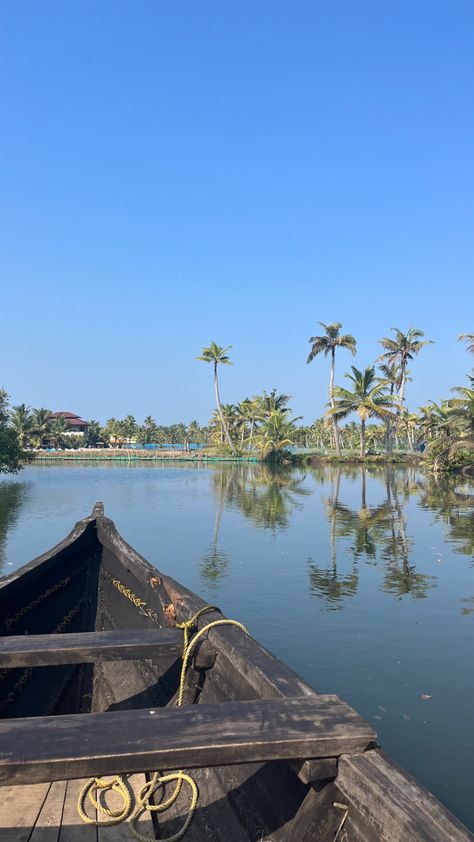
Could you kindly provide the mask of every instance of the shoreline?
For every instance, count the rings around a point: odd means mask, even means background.
[[[376,464],[399,465],[422,465],[424,459],[418,454],[398,454],[390,456],[383,454],[368,455],[362,458],[354,453],[340,456],[329,454],[294,454],[289,458],[276,461],[259,459],[256,455],[234,456],[222,454],[208,454],[204,451],[187,452],[182,450],[148,450],[110,448],[104,449],[49,451],[32,452],[29,462],[41,464],[114,462],[137,463],[143,462],[154,463],[173,462],[177,461],[201,464],[214,463],[253,463],[278,464],[299,466],[350,465],[367,465]]]
[[[207,455],[201,451],[188,452],[181,450],[150,451],[133,449],[107,449],[88,450],[86,451],[71,450],[50,452],[46,451],[32,453],[30,464],[37,462],[111,462],[115,461],[128,462],[148,462],[181,461],[198,463],[219,462],[251,462],[255,463],[259,461],[255,456],[241,457]]]

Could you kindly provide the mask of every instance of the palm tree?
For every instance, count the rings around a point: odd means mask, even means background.
[[[213,342],[209,346],[203,348],[201,354],[197,359],[208,363],[212,363],[214,372],[214,384],[217,409],[220,417],[226,440],[232,452],[236,455],[236,450],[229,433],[222,410],[219,393],[218,374],[218,365],[231,365],[232,363],[226,352],[233,346],[222,347]]]
[[[474,353],[474,334],[463,334],[465,333],[458,335],[458,340],[464,342],[466,342],[467,346],[467,350],[473,353]]]
[[[420,408],[421,414],[419,421],[421,427],[427,439],[434,438],[450,438],[453,425],[452,411],[448,401],[442,400],[440,404],[429,400],[429,404]]]
[[[54,443],[55,448],[58,449],[64,444],[64,440],[66,433],[70,430],[70,426],[67,420],[62,416],[57,416],[51,424],[49,431],[51,437]]]
[[[30,443],[30,438],[33,431],[33,419],[30,406],[23,404],[13,407],[10,416],[10,426],[15,430],[21,448],[23,448]]]
[[[388,358],[385,363],[381,364],[379,368],[384,378],[388,380],[390,385],[389,391],[391,395],[400,390],[402,378],[402,371],[401,367],[397,361],[390,362]],[[387,453],[392,453],[393,447],[393,429],[390,420],[386,420],[386,447]],[[408,369],[405,370],[405,383],[410,380]],[[398,437],[395,430],[395,438],[398,448]]]
[[[51,411],[45,408],[41,408],[37,409],[34,409],[32,413],[32,432],[36,437],[37,444],[41,447],[46,436],[50,431],[52,420]]]
[[[366,422],[369,417],[373,417],[382,420],[395,417],[392,410],[393,402],[393,397],[387,393],[387,380],[376,378],[374,366],[369,366],[363,371],[358,370],[355,366],[351,366],[352,374],[345,374],[352,384],[352,391],[341,387],[334,387],[335,406],[331,409],[331,413],[339,418],[345,418],[355,411],[359,415],[361,424],[360,439],[360,456],[364,458],[365,452],[366,428]]]
[[[294,443],[295,424],[293,423],[300,418],[288,419],[286,410],[279,410],[272,410],[268,416],[263,422],[259,428],[255,439],[257,446],[262,458],[266,458],[271,454],[275,454],[283,450]]]
[[[258,398],[260,405],[261,416],[268,416],[271,412],[276,410],[288,413],[291,411],[287,404],[291,397],[282,393],[278,394],[275,387],[269,394],[264,390],[263,395]]]
[[[123,444],[126,440],[126,436],[123,429],[123,422],[112,417],[106,421],[105,427],[103,429],[104,438],[112,445],[116,447],[121,448]]]
[[[331,354],[331,363],[329,387],[329,400],[332,411],[335,407],[334,392],[335,360],[335,353],[337,347],[349,349],[354,357],[356,350],[356,340],[351,334],[341,335],[340,330],[343,325],[339,322],[327,325],[321,322],[318,322],[325,331],[325,335],[311,337],[309,340],[312,346],[307,359],[307,364],[311,362],[318,354],[323,353],[325,357]],[[334,440],[337,456],[341,455],[339,436],[338,432],[336,415],[334,413],[332,417]]]
[[[248,441],[248,451],[252,450],[255,425],[260,417],[261,407],[260,399],[258,397],[254,397],[249,400],[247,407],[247,417],[250,427]]]
[[[129,414],[120,422],[122,427],[123,435],[125,436],[127,443],[131,443],[134,439],[137,433],[138,429],[137,423],[134,417]]]
[[[379,341],[385,350],[379,359],[384,359],[391,365],[398,364],[400,371],[399,391],[398,395],[399,399],[399,415],[403,407],[405,387],[407,380],[407,371],[408,361],[413,359],[427,344],[433,344],[432,340],[423,339],[425,333],[418,328],[410,327],[407,333],[404,333],[397,328],[390,328],[395,334],[394,338],[383,337]]]
[[[102,433],[101,426],[99,422],[93,419],[88,422],[88,426],[87,433],[85,437],[85,443],[89,445],[94,445],[100,441]]]

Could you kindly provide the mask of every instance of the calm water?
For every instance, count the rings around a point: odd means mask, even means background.
[[[101,499],[124,537],[150,561],[246,624],[253,635],[292,666],[320,692],[340,694],[374,724],[384,747],[474,829],[473,785],[474,781],[474,682],[473,659],[474,627],[474,489],[461,481],[436,482],[413,471],[374,469],[289,470],[275,474],[260,466],[148,466],[28,467],[18,477],[0,481],[0,566],[6,574],[54,544]]]

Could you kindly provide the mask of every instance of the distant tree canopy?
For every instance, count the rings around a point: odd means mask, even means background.
[[[20,470],[25,459],[25,455],[21,447],[17,433],[12,427],[8,426],[9,419],[8,406],[8,394],[4,389],[0,389],[0,473],[15,473]]]

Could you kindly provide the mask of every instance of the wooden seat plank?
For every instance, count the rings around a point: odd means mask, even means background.
[[[263,761],[326,757],[363,750],[375,739],[375,732],[351,707],[333,695],[287,699],[256,700],[184,707],[116,711],[104,713],[4,720],[0,725],[0,782],[19,783],[58,780],[71,777],[176,768],[189,768]]]
[[[183,635],[179,629],[170,628],[162,629],[149,629],[118,631],[89,632],[69,634],[8,636],[0,639],[0,668],[12,668],[32,666],[43,666],[92,662],[100,656],[112,660],[127,659],[154,658],[165,655],[178,657],[182,654],[183,644]]]

